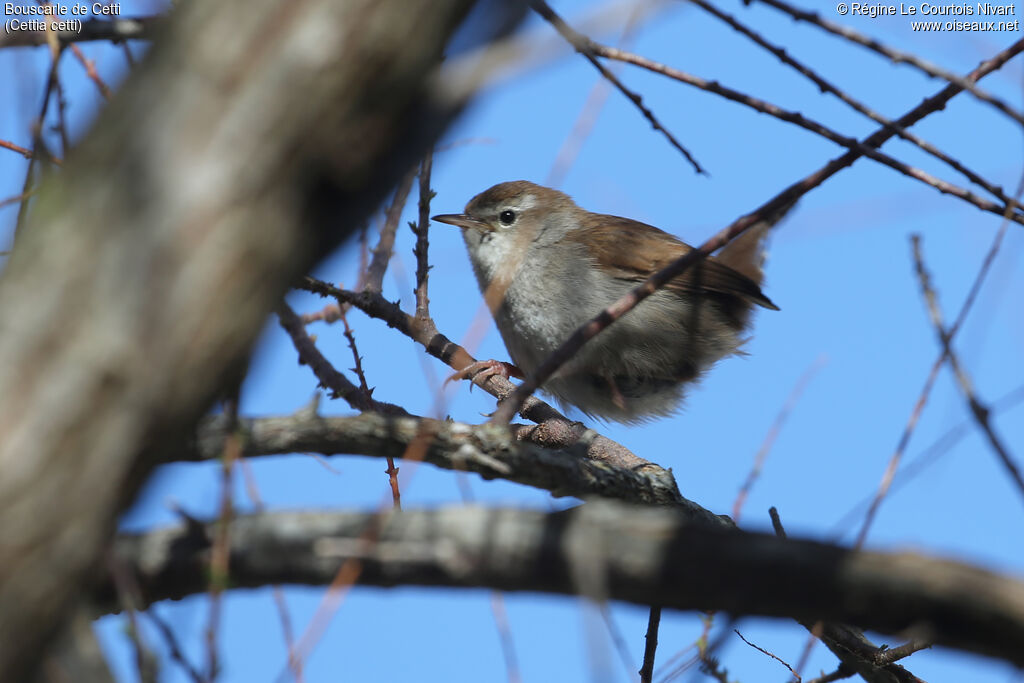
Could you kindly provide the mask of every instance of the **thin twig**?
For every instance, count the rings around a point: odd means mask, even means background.
[[[1012,200],[1007,197],[1001,187],[994,185],[978,174],[922,138],[897,125],[886,117],[857,100],[787,53],[785,49],[769,42],[757,33],[737,20],[704,0],[689,0],[705,11],[719,19],[766,50],[810,80],[824,93],[831,93],[853,109],[878,123],[891,128],[899,137],[917,146],[924,151],[947,164],[1006,204],[1011,204]]]
[[[62,156],[66,156],[69,152],[71,147],[66,118],[67,103],[62,82],[58,78],[55,83],[56,95],[58,104],[57,109],[57,114],[58,120],[54,128],[60,137],[61,143],[61,152]]]
[[[702,623],[701,633],[694,642],[672,655],[664,664],[663,668],[675,665],[659,680],[659,683],[669,683],[678,678],[695,665],[701,665],[701,671],[708,662],[715,663],[711,653],[714,646],[710,641],[710,636],[714,623],[715,612],[709,612],[700,615]],[[696,654],[676,666],[674,663],[692,650],[696,650]]]
[[[862,547],[879,508],[889,491],[900,463],[926,404],[945,358],[945,354],[941,354],[934,362],[924,383],[895,449],[888,463],[878,488],[866,512],[855,543],[856,548]]]
[[[967,419],[949,429],[937,438],[928,446],[921,450],[915,459],[899,471],[899,476],[894,479],[889,491],[890,496],[901,487],[910,483],[914,477],[941,459],[971,428],[973,420]],[[992,404],[991,411],[993,415],[1012,408],[1024,401],[1024,383],[997,398]],[[875,496],[873,491],[853,507],[833,525],[833,529],[839,532],[852,523],[854,517],[859,517],[870,505]]]
[[[692,166],[697,173],[707,175],[705,171],[686,148],[666,129],[654,115],[652,111],[643,104],[641,96],[628,88],[609,70],[599,62],[590,47],[590,39],[574,30],[543,0],[530,0],[531,7],[546,20],[579,52],[611,83],[638,108],[654,129],[661,132],[673,147],[681,153]]]
[[[747,640],[738,629],[733,629],[734,633],[739,636],[742,641],[751,647],[779,662],[788,669],[798,682],[802,680],[801,676],[785,661],[773,653]]]
[[[100,93],[105,99],[109,100],[112,94],[110,89],[99,74],[95,67],[95,61],[86,57],[81,48],[76,44],[72,43],[70,47],[76,58],[83,67],[87,76],[96,86]]]
[[[797,662],[796,671],[803,671],[808,663],[816,645],[822,638],[825,626],[825,623],[821,621],[816,621],[812,623],[804,624],[808,627],[809,635],[801,652],[800,657]]]
[[[112,554],[107,557],[108,570],[117,594],[119,602],[128,620],[127,635],[132,643],[135,656],[135,663],[140,683],[155,683],[159,677],[159,664],[153,652],[145,643],[138,619],[139,611],[138,606],[142,604],[141,593],[136,577],[121,557]]]
[[[1024,497],[1024,477],[1006,446],[996,433],[990,421],[990,409],[978,398],[971,381],[958,356],[952,349],[950,332],[945,328],[940,307],[921,253],[920,236],[915,234],[911,236],[915,269],[922,292],[929,311],[930,318],[939,340],[943,354],[952,369],[962,393],[967,401],[972,415],[1019,491]]]
[[[415,290],[416,306],[416,316],[420,318],[429,318],[428,278],[430,269],[428,257],[430,214],[430,203],[435,194],[430,188],[430,183],[432,167],[432,152],[428,151],[422,162],[419,175],[419,209],[418,223],[410,225],[416,238],[414,253],[416,261],[416,286]]]
[[[388,266],[393,250],[396,233],[400,218],[411,189],[412,183],[415,176],[415,169],[408,172],[402,179],[396,189],[391,203],[385,214],[385,221],[381,229],[377,246],[372,251],[373,255],[367,270],[366,283],[363,289],[378,293],[382,292],[383,278]]]
[[[938,357],[934,361],[895,450],[891,457],[878,489],[867,511],[856,541],[855,547],[862,547],[878,510],[889,490],[900,462],[936,380],[939,371],[947,356],[948,344],[941,351]],[[956,336],[979,293],[1001,244],[1010,222],[1004,218],[982,263],[955,321],[948,331],[949,343]],[[1015,194],[1018,200],[1024,193],[1024,174],[1022,174]]]
[[[629,679],[633,679],[635,668],[635,663],[631,657],[628,646],[619,628],[616,623],[607,601],[597,605],[601,613],[611,639],[615,647],[625,671],[626,675]]]
[[[29,203],[28,198],[32,192],[36,169],[36,162],[41,159],[51,160],[53,156],[48,150],[43,137],[43,132],[50,99],[57,82],[59,61],[63,53],[55,43],[50,42],[51,60],[47,81],[39,114],[33,124],[33,143],[32,154],[26,172],[21,195],[26,198],[20,204],[15,225],[15,240],[22,231],[28,215]],[[47,32],[48,36],[52,38],[52,32]]]
[[[700,662],[700,654],[694,655],[677,665],[676,661],[686,655],[697,647],[695,643],[691,643],[674,654],[662,665],[662,676],[657,683],[669,683],[677,678]],[[666,667],[675,667],[669,669],[667,674],[663,672]]]
[[[25,201],[35,194],[38,190],[38,186],[25,193],[4,199],[0,201],[0,208]]]
[[[230,535],[231,522],[234,515],[233,490],[233,477],[235,464],[241,457],[242,448],[241,437],[237,430],[238,414],[238,390],[225,403],[225,414],[228,424],[228,435],[225,440],[221,465],[221,485],[220,508],[210,555],[209,593],[210,608],[205,636],[207,651],[206,682],[211,683],[216,680],[220,669],[217,640],[220,627],[223,592],[229,587]]]
[[[557,153],[544,185],[557,188],[561,185],[568,171],[577,158],[584,142],[590,135],[596,123],[598,115],[606,102],[612,83],[603,77],[597,80],[589,94],[572,129],[566,137]],[[623,48],[630,42],[637,25],[641,13],[639,4],[626,24],[619,39],[618,47]],[[611,72],[617,76],[622,67],[621,63],[611,66]]]
[[[724,86],[715,81],[709,81],[639,55],[590,41],[589,48],[594,54],[611,59],[628,63],[668,77],[688,85],[707,91],[805,129],[861,155],[869,158],[930,186],[942,193],[954,196],[983,210],[1001,216],[1005,214],[1008,206],[1013,210],[1017,204],[1001,204],[980,198],[969,190],[936,177],[919,168],[912,166],[879,151],[873,146],[844,135],[798,112],[787,110],[774,104]],[[900,127],[887,121],[883,129],[894,136]],[[1015,211],[1011,214],[1014,221],[1024,225],[1024,213]]]
[[[360,550],[342,562],[332,579],[314,614],[289,655],[287,664],[277,677],[276,683],[284,683],[288,669],[301,668],[304,661],[310,654],[320,640],[332,616],[340,608],[341,604],[362,573],[364,564],[360,558],[366,555],[378,541],[381,531],[381,524],[386,521],[392,511],[383,510],[369,519],[356,540]],[[413,443],[405,451],[413,451]]]
[[[880,666],[884,666],[895,662],[905,658],[919,651],[931,648],[932,644],[926,641],[910,641],[899,647],[885,649],[878,654],[875,659],[875,663]]]
[[[734,502],[731,516],[734,522],[738,523],[742,507],[754,485],[759,477],[766,459],[788,417],[800,399],[810,381],[825,363],[825,356],[820,357],[804,372],[795,385],[765,437],[755,457],[755,461]]]
[[[756,0],[790,15],[796,20],[812,24],[824,30],[877,53],[896,63],[904,63],[910,65],[931,76],[945,80],[963,90],[967,90],[977,98],[987,103],[1024,125],[1024,115],[1017,111],[1001,100],[978,87],[973,79],[961,77],[910,53],[903,52],[886,46],[875,39],[864,35],[851,28],[835,23],[823,18],[816,12],[805,11],[794,7],[781,0]],[[747,4],[755,0],[742,0]]]
[[[352,370],[356,375],[360,384],[359,389],[366,397],[372,399],[373,390],[368,385],[362,365],[362,359],[359,353],[354,335],[348,321],[346,312],[338,305],[339,316],[344,326],[344,334],[354,358],[354,366]],[[388,467],[384,472],[388,475],[392,498],[394,510],[401,510],[401,496],[398,477],[399,469],[395,464],[394,458],[388,455],[386,459]]]
[[[124,55],[127,64],[130,69],[136,67],[136,61],[127,42],[121,42],[122,51]]]
[[[289,655],[289,663],[296,683],[303,683],[304,678],[300,661],[294,661],[293,654],[295,646],[292,623],[284,593],[280,585],[273,585],[272,590],[272,595],[278,614],[286,649]],[[242,457],[239,461],[245,485],[245,489],[256,513],[263,512],[266,507],[258,488],[254,475],[247,459]],[[312,414],[315,415],[318,402],[319,393],[312,404]]]
[[[508,683],[521,683],[522,679],[521,669],[519,665],[509,623],[503,594],[498,591],[492,591],[490,598],[491,607],[501,644],[506,667]]]
[[[21,155],[26,159],[33,159],[33,152],[29,149],[20,146],[6,140],[0,139],[0,148],[8,149]]]
[[[302,661],[294,656],[295,644],[294,632],[284,592],[280,585],[274,585],[272,589],[272,596],[278,613],[285,645],[288,653],[288,666],[292,669],[292,673],[296,683],[303,683],[304,679]]]
[[[359,268],[355,290],[360,291],[364,289],[368,277],[369,259],[368,232],[368,225],[364,223],[359,230]]]
[[[331,303],[316,311],[308,313],[304,313],[299,316],[300,320],[303,325],[308,325],[314,322],[324,322],[328,324],[332,324],[341,319],[342,312],[339,304]]]
[[[87,58],[84,54],[79,46],[73,43],[62,43],[58,37],[55,42],[61,45],[61,50],[65,45],[69,45],[75,57],[83,67],[87,76],[97,87],[104,99],[110,100],[111,92],[109,88],[96,71],[94,61]],[[38,5],[45,6],[54,4],[49,0],[36,0]]]
[[[320,310],[309,313],[301,314],[300,318],[303,324],[307,325],[317,321],[332,324],[341,319],[343,313],[347,313],[351,306],[350,304],[329,303]],[[362,291],[366,284],[368,277],[369,260],[368,233],[368,226],[364,223],[359,231],[359,265],[356,284],[354,288],[355,291]]]
[[[643,662],[639,672],[641,683],[651,683],[653,676],[656,652],[658,643],[658,634],[661,617],[661,607],[657,606],[651,606],[649,614],[648,624],[645,639],[645,644]]]
[[[347,317],[343,311],[339,316],[342,321],[344,329],[343,335],[346,339],[354,360],[354,366],[350,369],[355,373],[358,380],[360,389],[366,397],[371,398],[373,391],[368,385],[362,363],[362,358],[359,353],[354,334],[348,322]]]
[[[712,625],[713,614],[701,616],[703,624],[701,636],[694,642],[682,648],[668,658],[662,666],[661,677],[657,683],[670,683],[678,678],[695,666],[701,664],[707,647],[708,636]],[[677,664],[676,662],[695,649],[697,654],[692,655],[687,659]]]
[[[363,565],[360,559],[350,558],[342,563],[323,596],[314,614],[302,635],[297,641],[293,651],[289,653],[287,663],[276,679],[276,683],[283,683],[287,678],[287,672],[297,667],[301,669],[305,660],[321,637],[332,614],[338,610],[342,602],[361,574]],[[358,539],[361,544],[366,543],[367,547],[374,542],[379,531],[377,525],[371,524],[366,533]]]
[[[143,613],[156,627],[163,637],[172,661],[178,664],[194,683],[204,683],[204,679],[197,669],[189,662],[172,629],[157,613],[155,607],[152,606]]]
[[[300,363],[308,365],[317,377],[321,386],[332,392],[332,398],[342,398],[358,411],[373,410],[390,414],[406,414],[403,408],[375,400],[340,373],[333,366],[319,351],[307,333],[300,318],[286,303],[282,302],[277,311],[281,325],[289,335],[299,355]]]

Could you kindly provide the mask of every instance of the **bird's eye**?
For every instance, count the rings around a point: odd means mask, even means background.
[[[499,215],[499,220],[502,225],[509,226],[515,222],[516,218],[516,213],[511,210],[503,210]]]

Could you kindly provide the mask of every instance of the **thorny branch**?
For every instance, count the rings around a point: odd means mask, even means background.
[[[654,129],[661,132],[673,147],[677,149],[687,160],[698,174],[706,174],[706,172],[686,148],[676,139],[674,135],[663,126],[650,109],[643,104],[641,96],[625,86],[619,78],[598,61],[589,44],[589,39],[574,30],[543,0],[529,0],[533,9],[552,25],[577,51],[584,55],[591,64],[613,85],[636,106]]]
[[[438,331],[432,319],[420,319],[406,313],[397,305],[372,292],[353,292],[340,289],[326,283],[307,277],[300,284],[301,288],[321,295],[335,298],[342,305],[353,305],[371,317],[379,319],[421,345],[428,353],[456,370],[460,370],[477,361],[464,349],[450,340]],[[530,438],[540,444],[556,447],[569,447],[575,444],[585,444],[587,458],[629,468],[661,468],[637,456],[621,445],[587,428],[581,423],[571,421],[545,402],[532,397],[523,404],[521,416],[539,424],[529,429]],[[509,396],[514,390],[512,383],[499,375],[492,375],[482,379],[473,378],[472,382],[500,400]]]
[[[689,0],[703,10],[716,17],[766,50],[815,84],[824,93],[831,93],[853,109],[878,123],[889,127],[901,138],[917,146],[927,153],[942,161],[997,198],[1005,205],[1016,207],[1016,202],[1005,195],[1001,187],[996,186],[955,159],[922,138],[900,126],[856,99],[830,82],[806,65],[798,61],[783,48],[771,43],[727,13],[723,12],[705,0]]]
[[[869,158],[930,186],[942,193],[951,195],[969,203],[984,211],[1002,216],[1007,213],[1007,204],[1012,210],[1009,217],[1015,222],[1024,224],[1024,216],[999,189],[982,180],[983,186],[1004,200],[1003,205],[980,198],[970,191],[941,179],[879,151],[873,146],[841,134],[818,122],[797,112],[788,110],[717,83],[700,78],[646,58],[623,50],[598,44],[590,41],[589,48],[594,54],[638,66],[742,104],[810,131],[858,154]],[[886,120],[883,129],[891,134],[897,134],[904,128]],[[979,176],[971,173],[972,179]]]

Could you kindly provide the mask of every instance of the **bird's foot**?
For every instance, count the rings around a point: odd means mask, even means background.
[[[494,375],[500,375],[507,379],[514,377],[522,379],[525,375],[518,367],[510,363],[490,359],[485,361],[477,361],[454,373],[447,378],[444,383],[446,385],[450,382],[465,379],[477,380],[482,381]]]

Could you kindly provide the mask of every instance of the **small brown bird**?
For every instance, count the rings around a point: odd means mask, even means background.
[[[525,372],[531,372],[575,330],[642,281],[693,248],[667,233],[638,221],[581,210],[565,193],[524,181],[500,183],[471,199],[463,214],[436,215],[433,220],[460,227],[479,284],[514,363]],[[761,291],[763,251],[762,241],[769,224],[755,226],[725,247],[720,254],[697,263],[591,340],[542,387],[561,403],[574,405],[588,415],[629,423],[670,414],[679,406],[686,384],[697,379],[721,357],[739,352],[753,305],[779,310]]]

